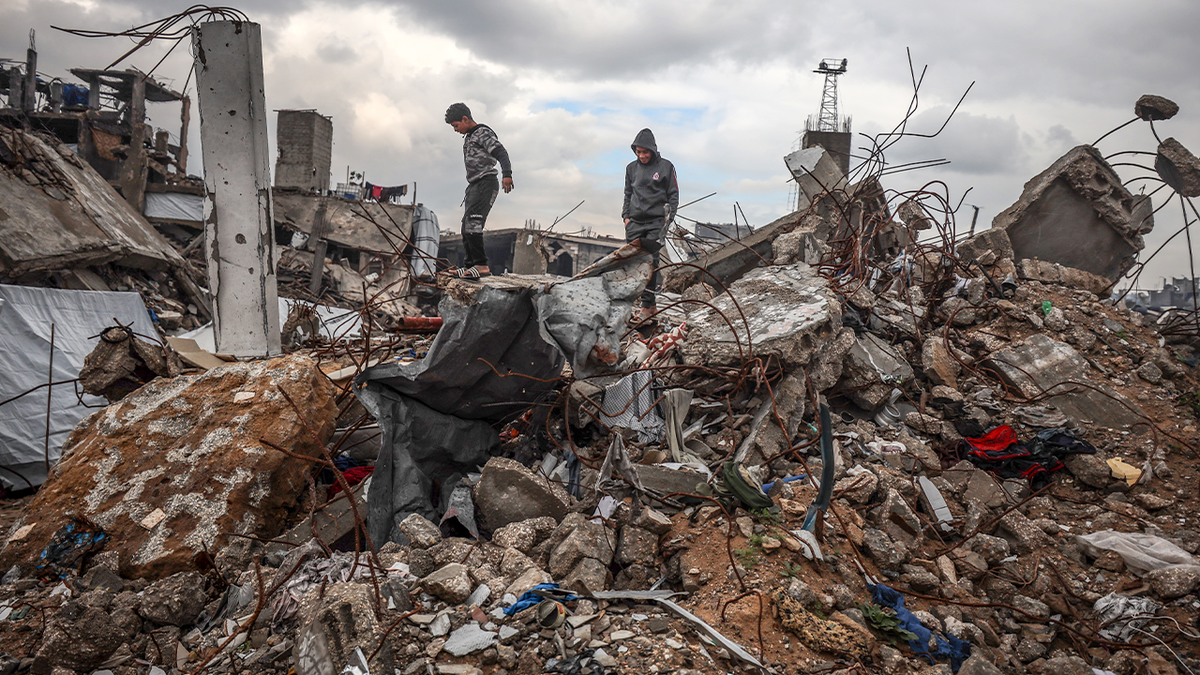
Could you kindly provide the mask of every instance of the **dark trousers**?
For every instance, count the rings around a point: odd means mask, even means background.
[[[495,175],[489,175],[468,184],[465,194],[465,207],[461,230],[466,256],[464,267],[489,265],[484,248],[483,232],[487,217],[499,193],[499,181]]]
[[[641,296],[641,303],[643,307],[651,307],[656,306],[656,292],[659,287],[661,279],[658,269],[660,261],[660,251],[662,247],[662,242],[664,219],[659,218],[654,220],[640,222],[631,220],[625,227],[626,242],[631,242],[640,239],[642,248],[653,255],[653,269],[652,276]]]

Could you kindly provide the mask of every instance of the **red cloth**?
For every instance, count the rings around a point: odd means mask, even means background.
[[[980,438],[969,438],[965,440],[976,450],[983,452],[996,452],[1001,451],[1018,442],[1016,432],[1008,425],[1002,425],[993,429]]]
[[[353,486],[359,483],[368,476],[372,474],[374,470],[374,466],[361,466],[348,469],[342,473],[343,477],[349,486]],[[341,483],[335,482],[328,488],[327,495],[327,499],[332,500],[337,493],[341,491]]]

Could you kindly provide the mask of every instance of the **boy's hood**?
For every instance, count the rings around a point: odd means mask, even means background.
[[[654,136],[652,132],[649,128],[643,128],[636,136],[630,148],[636,151],[636,147],[642,147],[652,151],[652,160],[657,160],[659,156]]]

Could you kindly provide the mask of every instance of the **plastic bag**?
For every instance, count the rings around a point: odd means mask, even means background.
[[[1128,533],[1111,530],[1104,530],[1086,535],[1078,535],[1077,539],[1092,557],[1099,557],[1103,551],[1115,551],[1122,557],[1127,567],[1139,576],[1153,570],[1179,565],[1200,566],[1200,562],[1185,550],[1163,538],[1143,533]]]

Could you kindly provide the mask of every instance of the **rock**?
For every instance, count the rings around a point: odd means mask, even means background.
[[[107,589],[112,591],[117,594],[124,588],[125,582],[115,571],[107,567],[94,567],[81,578],[81,583],[89,588],[96,589]]]
[[[653,565],[656,561],[658,549],[658,536],[638,527],[627,525],[621,528],[620,541],[616,555],[617,562],[623,565],[629,565],[638,563]]]
[[[961,367],[945,346],[943,338],[939,336],[930,336],[923,344],[921,359],[923,369],[927,378],[936,385],[943,385],[957,389],[957,376],[961,371]]]
[[[673,524],[672,520],[667,516],[661,512],[649,507],[643,507],[629,523],[659,536],[666,534],[671,531]]]
[[[808,584],[798,579],[791,579],[788,585],[787,590],[788,595],[804,606],[810,608],[820,604],[817,594],[811,588]]]
[[[872,528],[864,528],[864,546],[868,554],[878,565],[882,569],[897,569],[903,561],[904,557],[890,538],[882,531]]]
[[[536,567],[536,563],[522,552],[514,548],[507,548],[502,555],[499,568],[500,572],[505,575],[510,576],[518,575],[523,573],[530,568]]]
[[[1026,596],[1017,594],[1008,602],[1016,609],[1024,613],[1024,617],[1018,618],[1023,621],[1038,620],[1045,620],[1050,616],[1051,612],[1049,606],[1042,602]]]
[[[567,493],[557,484],[550,481],[545,476],[539,476],[518,462],[510,459],[495,457],[488,461],[484,468],[480,479],[473,489],[474,502],[484,528],[491,531],[498,530],[508,524],[545,516],[560,522],[567,513],[570,502]]]
[[[869,470],[859,472],[848,475],[835,483],[834,493],[845,499],[852,504],[865,504],[870,502],[877,490],[879,483],[878,476]]]
[[[460,604],[468,598],[472,591],[472,583],[467,569],[463,564],[452,563],[446,565],[429,575],[421,579],[419,583],[425,591],[453,605]]]
[[[183,572],[155,582],[144,590],[138,612],[144,619],[160,625],[186,626],[192,624],[203,610],[208,598],[205,591],[206,581],[203,575],[197,572]]]
[[[493,534],[492,543],[503,548],[510,547],[527,554],[531,551],[533,547],[542,541],[554,530],[558,523],[553,517],[546,516],[523,521],[510,523],[496,530]]]
[[[1155,594],[1166,600],[1178,598],[1193,592],[1200,588],[1200,566],[1187,565],[1154,570],[1147,573],[1143,577],[1150,585]]]
[[[1145,121],[1160,121],[1170,119],[1178,113],[1179,107],[1176,103],[1162,96],[1147,94],[1140,96],[1135,105],[1135,116]]]
[[[1002,488],[997,482],[996,478],[984,471],[976,469],[970,472],[963,495],[963,502],[976,501],[989,508],[999,508],[1008,502]]]
[[[1136,372],[1141,379],[1153,385],[1160,385],[1163,380],[1163,372],[1155,363],[1148,361],[1140,366]]]
[[[612,562],[615,536],[601,524],[585,521],[573,529],[551,553],[548,571],[556,578],[562,578],[568,575],[583,558],[594,558],[606,566]]]
[[[7,570],[15,563],[34,564],[54,533],[69,521],[68,513],[78,512],[101,526],[120,547],[120,574],[127,578],[159,578],[195,568],[193,558],[206,547],[212,551],[225,547],[229,532],[267,538],[277,536],[307,485],[305,477],[311,466],[266,446],[263,440],[301,456],[316,456],[333,431],[336,412],[331,382],[308,357],[290,356],[267,360],[232,363],[195,375],[156,379],[132,394],[79,422],[64,446],[63,458],[26,510],[39,515],[29,534],[19,542],[9,542],[0,554],[0,568]],[[148,529],[140,524],[157,509],[166,516]],[[279,392],[282,387],[300,409],[298,413]],[[315,438],[305,429],[306,422],[316,434]]]
[[[543,583],[550,583],[554,581],[550,574],[536,567],[531,567],[517,577],[505,590],[505,594],[510,594],[518,598],[533,587]]]
[[[1169,138],[1160,143],[1155,163],[1155,168],[1160,177],[1173,189],[1181,195],[1187,197],[1193,197],[1200,196],[1200,160],[1174,138]]]
[[[424,549],[430,548],[442,540],[442,536],[439,527],[419,514],[414,513],[405,518],[398,526],[401,532],[406,536],[413,547]]]
[[[1047,329],[1058,332],[1062,332],[1068,328],[1069,323],[1063,310],[1059,307],[1053,307],[1050,313],[1045,316],[1044,322]]]
[[[895,383],[911,381],[914,371],[898,349],[872,333],[866,333],[851,346],[843,363],[842,377],[837,386],[854,402],[866,411],[875,411],[885,403]]]
[[[1083,454],[1070,456],[1064,459],[1064,464],[1074,477],[1085,485],[1099,489],[1105,488],[1112,483],[1112,471],[1104,459],[1097,455],[1090,455]]]
[[[980,533],[970,540],[969,544],[970,550],[977,552],[985,559],[990,566],[995,566],[1002,560],[1010,555],[1010,545],[1006,539]]]
[[[47,624],[46,631],[36,655],[35,662],[46,663],[46,673],[52,668],[65,668],[73,671],[90,672],[106,660],[129,636],[117,626],[102,608],[85,606],[81,601],[72,600],[64,604]]]
[[[561,583],[563,587],[590,595],[607,589],[609,582],[609,575],[607,564],[594,558],[586,557],[580,560],[569,573],[562,577]]]
[[[976,652],[968,659],[963,664],[959,670],[957,675],[1004,675],[1002,671],[990,662],[984,654]]]
[[[1001,518],[1000,523],[1001,527],[1012,536],[1019,554],[1025,555],[1030,554],[1041,549],[1053,546],[1052,540],[1043,532],[1032,521],[1019,511],[1012,511]]]
[[[293,655],[296,675],[318,675],[341,672],[358,647],[366,655],[371,655],[379,648],[369,665],[373,673],[377,668],[382,672],[393,673],[395,660],[390,641],[383,640],[384,628],[377,620],[374,611],[373,592],[370,584],[354,583],[333,583],[312,588],[304,595],[297,616],[297,631]]]

